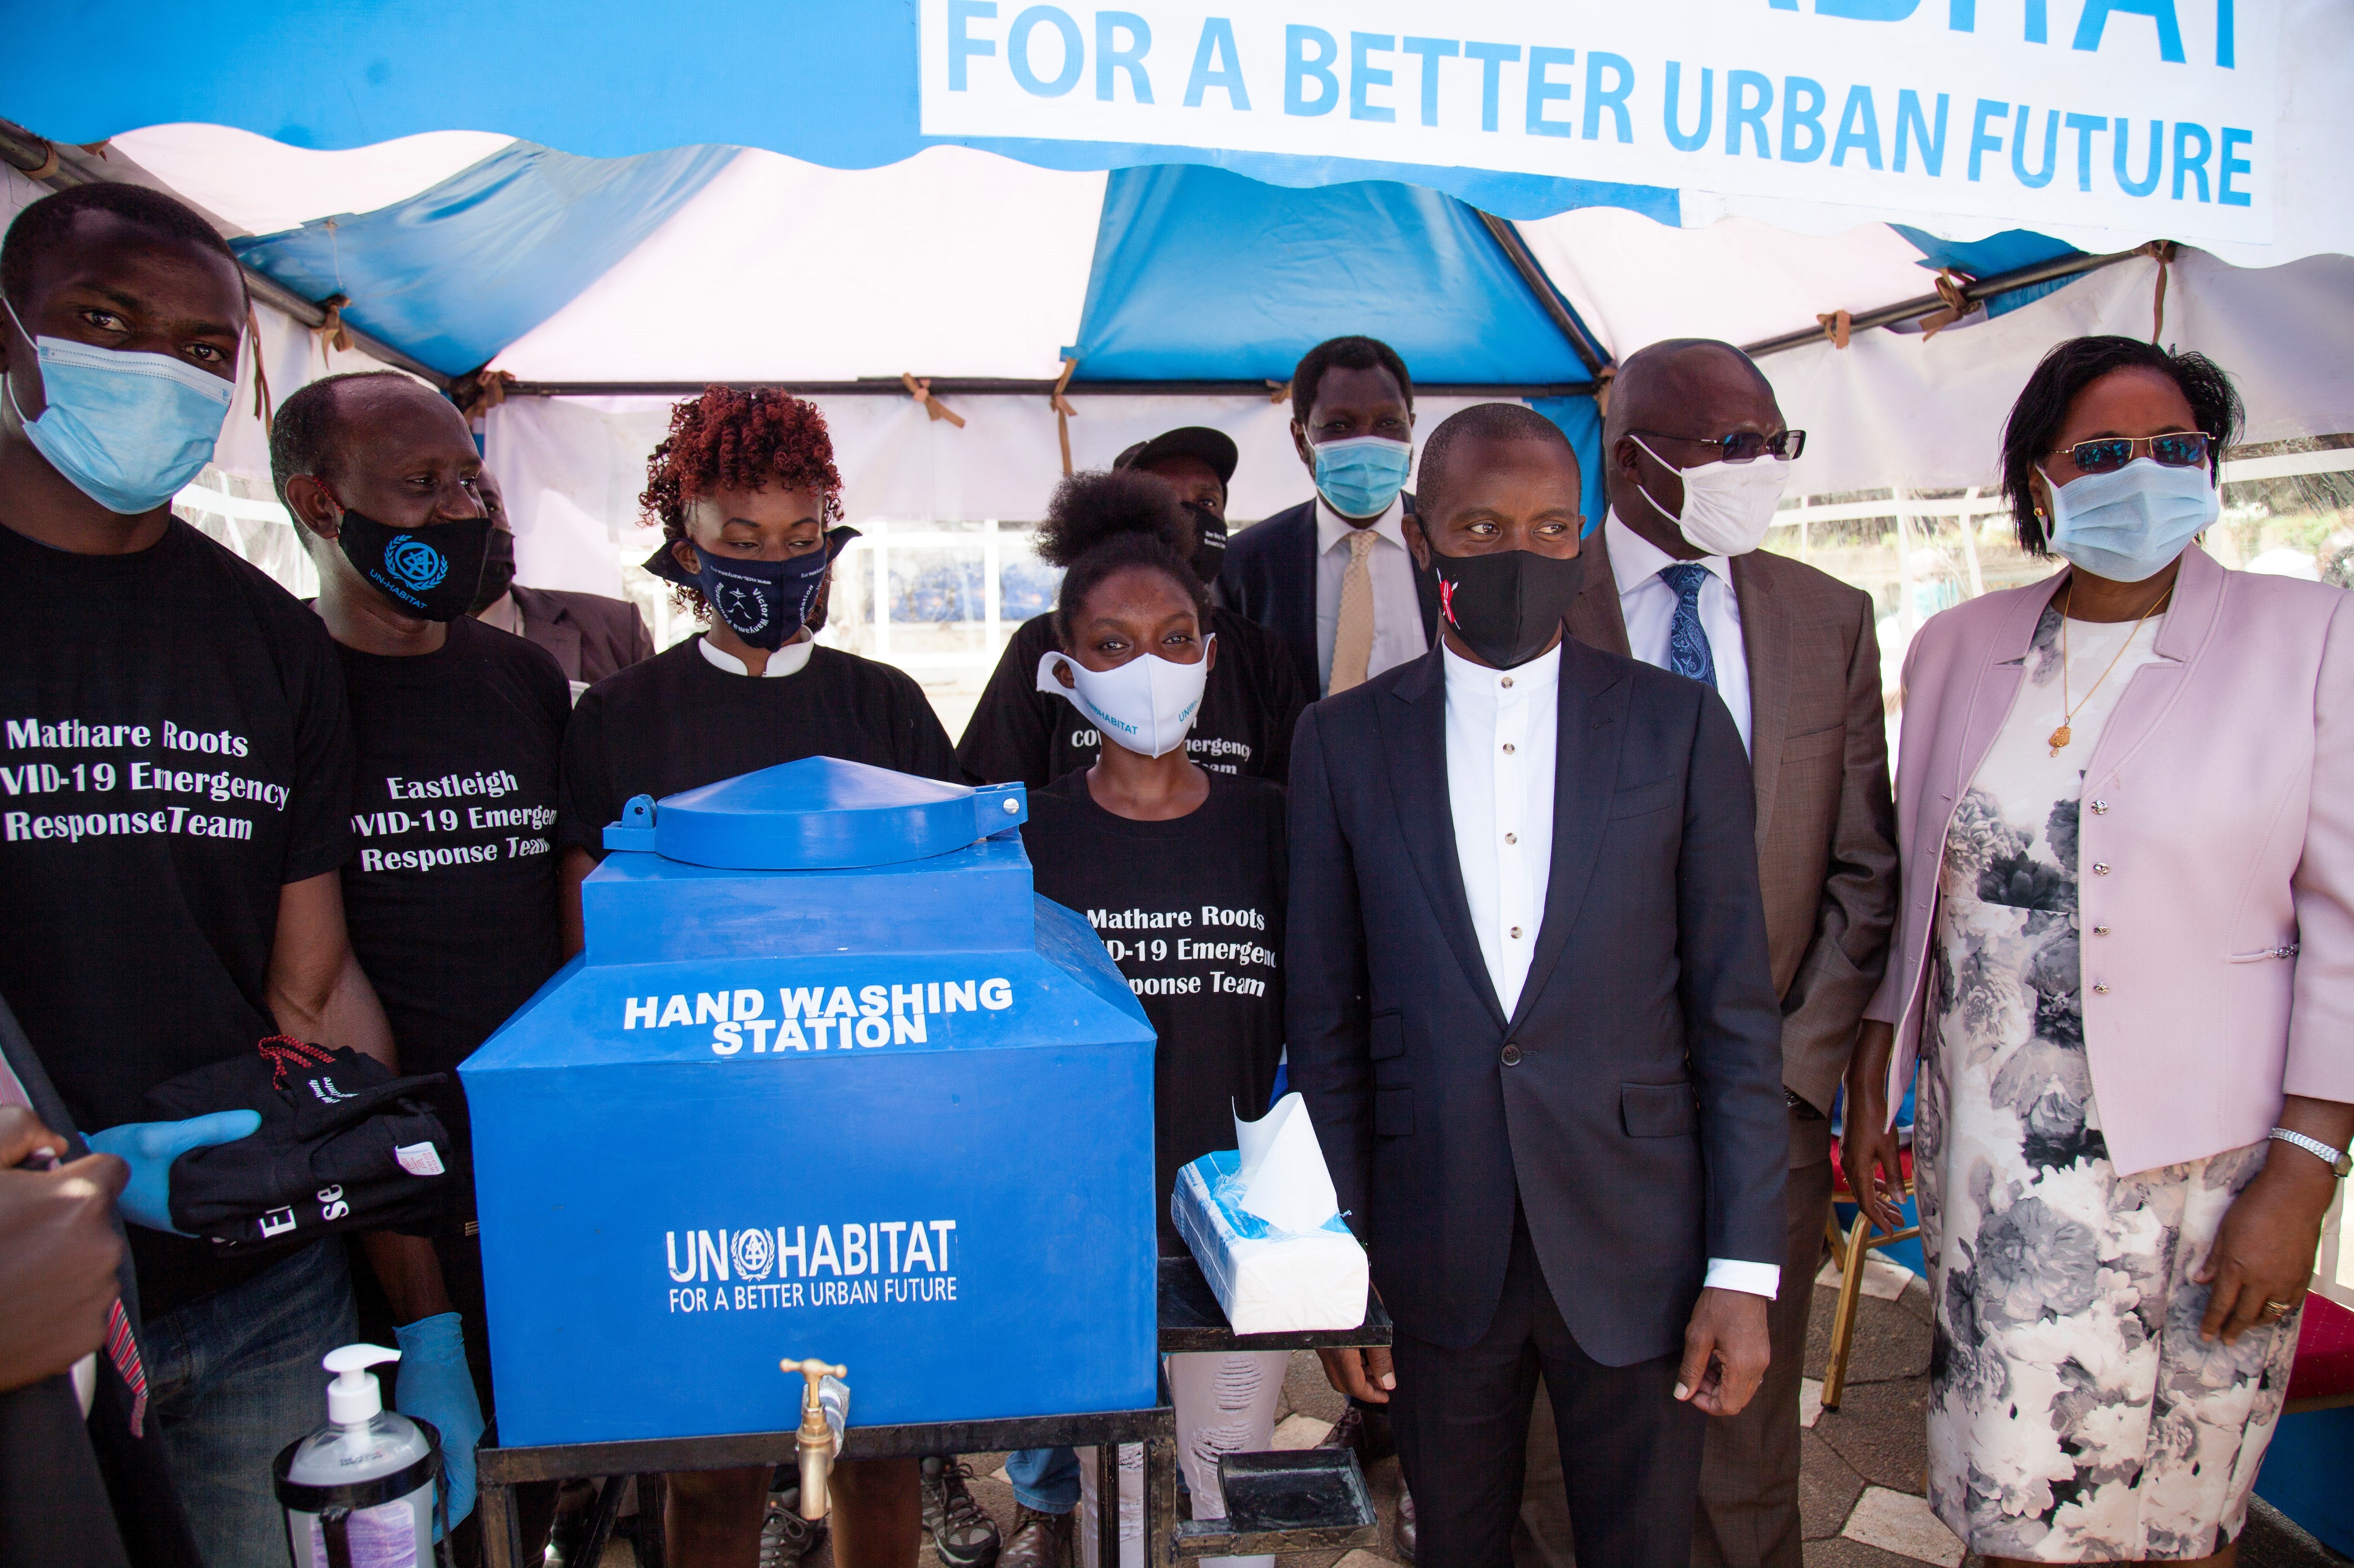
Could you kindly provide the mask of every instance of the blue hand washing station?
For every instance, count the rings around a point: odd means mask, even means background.
[[[1019,832],[1027,800],[1021,785],[974,789],[815,757],[652,801],[640,796],[604,834],[610,855],[582,887],[587,948],[460,1068],[472,1115],[500,1442],[512,1446],[787,1431],[798,1422],[803,1380],[779,1372],[780,1359],[814,1357],[848,1366],[854,1426],[1143,1409],[1156,1404],[1152,1032],[1134,997],[1082,918],[1036,895]]]

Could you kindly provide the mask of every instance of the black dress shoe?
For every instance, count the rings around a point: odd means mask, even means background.
[[[1368,1466],[1394,1453],[1394,1441],[1388,1411],[1377,1406],[1369,1406],[1352,1402],[1337,1423],[1318,1444],[1318,1447],[1346,1447],[1355,1450],[1362,1465]]]
[[[1417,1529],[1413,1498],[1401,1478],[1394,1538],[1395,1548],[1404,1563],[1412,1564],[1416,1559]]]

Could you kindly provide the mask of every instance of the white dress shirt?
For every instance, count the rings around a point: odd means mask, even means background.
[[[1662,669],[1671,668],[1670,652],[1671,628],[1680,596],[1658,572],[1679,562],[1621,522],[1612,511],[1605,520],[1606,545],[1632,657]],[[1719,694],[1734,721],[1746,752],[1751,743],[1752,706],[1740,609],[1731,580],[1729,557],[1711,555],[1694,562],[1711,574],[1699,591],[1697,607],[1702,630],[1710,643]]]
[[[1414,564],[1402,533],[1403,503],[1397,498],[1368,528],[1376,540],[1368,558],[1373,601],[1374,627],[1366,678],[1423,656],[1429,650],[1416,587]],[[1356,530],[1319,497],[1315,503],[1318,530],[1316,598],[1320,694],[1329,691],[1343,583],[1352,555],[1346,537]]]
[[[1497,1000],[1508,1018],[1517,1011],[1543,918],[1549,884],[1554,821],[1560,647],[1510,671],[1479,666],[1444,648],[1445,739],[1449,803],[1458,863],[1470,918]],[[1773,1298],[1779,1287],[1778,1264],[1711,1258],[1704,1284]]]
[[[815,641],[803,630],[795,641],[786,643],[769,653],[760,678],[781,678],[798,673],[809,662]],[[748,667],[742,660],[714,646],[709,637],[699,638],[696,646],[705,661],[719,670],[739,676],[749,676]]]

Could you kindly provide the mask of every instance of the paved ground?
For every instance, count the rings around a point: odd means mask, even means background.
[[[1807,1568],[1903,1568],[1925,1563],[1946,1568],[1981,1568],[1928,1510],[1924,1499],[1925,1460],[1925,1408],[1930,1336],[1927,1293],[1920,1280],[1893,1270],[1875,1271],[1861,1306],[1846,1393],[1840,1411],[1817,1413],[1818,1382],[1810,1381],[1801,1499]],[[1278,1446],[1311,1446],[1341,1409],[1312,1353],[1295,1355],[1279,1414]],[[2259,1500],[2240,1555],[2241,1568],[2334,1568],[2349,1561],[2327,1550]],[[1397,1467],[1394,1458],[1373,1465],[1367,1477],[1381,1513],[1381,1538],[1373,1548],[1347,1553],[1304,1554],[1282,1560],[1288,1568],[1389,1568],[1399,1562],[1394,1538]],[[974,1456],[976,1498],[1009,1532],[1016,1505],[1001,1471],[1003,1455]],[[1807,1372],[1819,1381],[1827,1354],[1834,1292],[1818,1287]],[[618,1542],[601,1568],[635,1568],[629,1548]],[[822,1553],[808,1568],[831,1568],[830,1554]],[[919,1568],[938,1568],[928,1545]]]

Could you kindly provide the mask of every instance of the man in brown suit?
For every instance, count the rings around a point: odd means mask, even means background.
[[[1807,1323],[1832,1192],[1829,1116],[1864,1008],[1880,979],[1899,895],[1879,661],[1871,597],[1801,562],[1758,549],[1779,493],[1770,475],[1804,440],[1787,428],[1768,382],[1741,351],[1723,343],[1677,339],[1633,355],[1617,376],[1604,436],[1610,514],[1583,545],[1590,561],[1568,628],[1579,641],[1709,682],[1726,703],[1751,753],[1760,874],[1774,981],[1782,1004],[1783,1076],[1790,1119],[1787,1246],[1768,1321],[1772,1361],[1759,1393],[1738,1415],[1710,1420],[1692,1555],[1698,1568],[1800,1568],[1799,1401]],[[1533,1421],[1517,1554],[1522,1568],[1569,1563],[1571,1548],[1551,1422]]]
[[[586,592],[534,588],[513,583],[515,568],[514,540],[501,490],[487,467],[480,475],[480,492],[495,528],[472,615],[488,624],[525,638],[553,653],[567,677],[574,701],[589,686],[621,669],[652,657],[656,651],[640,609],[631,601]]]

